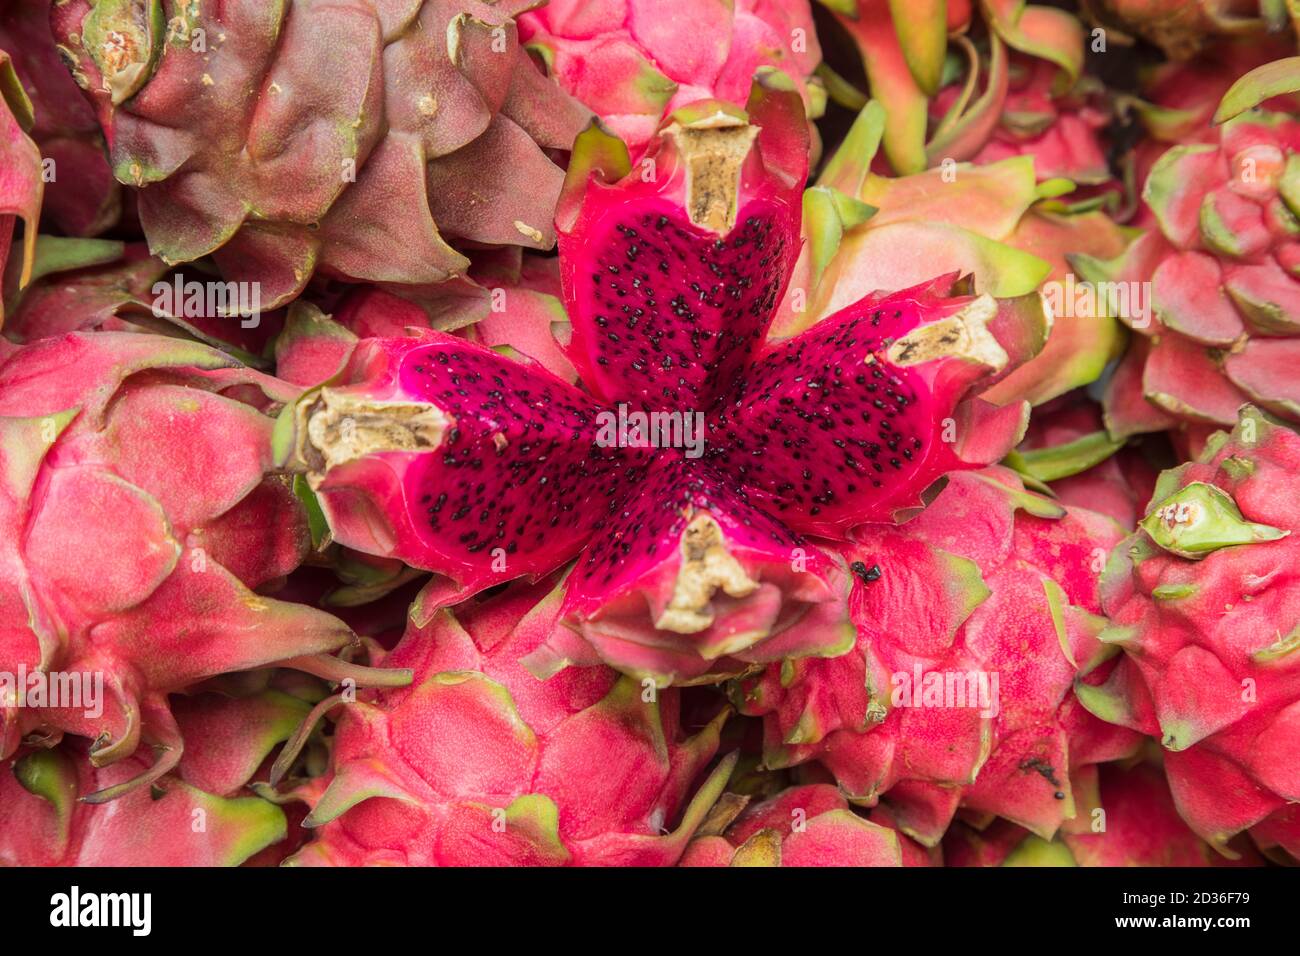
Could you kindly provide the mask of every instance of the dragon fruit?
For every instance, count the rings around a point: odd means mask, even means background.
[[[305,386],[316,386],[341,372],[358,338],[402,336],[409,327],[456,332],[485,346],[524,354],[570,383],[578,377],[560,342],[568,342],[568,320],[563,308],[557,259],[524,254],[517,248],[491,255],[481,251],[468,274],[428,288],[361,286],[350,288],[328,314],[301,299],[290,308],[287,330],[275,340],[277,377]]]
[[[567,150],[589,114],[538,71],[518,43],[513,15],[530,3],[487,4],[472,0],[429,0],[404,4],[296,2],[269,6],[258,0],[204,6],[178,0],[70,0],[52,7],[54,29],[106,132],[114,176],[138,189],[140,219],[153,253],[173,264],[212,254],[228,280],[260,282],[262,303],[272,309],[297,296],[317,269],[356,280],[430,284],[464,272],[469,261],[448,244],[443,234],[474,242],[548,248],[555,242],[550,220],[563,175],[544,150]]]
[[[53,748],[23,747],[0,770],[0,866],[234,866],[288,838],[285,814],[279,807],[253,794],[245,786],[277,745],[286,740],[311,708],[309,703],[278,690],[269,689],[247,698],[225,698],[212,693],[177,698],[172,707],[190,749],[172,773],[156,780],[152,788],[137,788],[108,805],[80,801],[78,795],[110,789],[148,770],[148,760],[140,752],[108,767],[96,766],[85,742],[71,737]]]
[[[102,768],[133,756],[142,741],[160,750],[151,767],[88,798],[100,802],[159,777],[175,767],[184,744],[165,695],[212,675],[282,663],[325,676],[367,676],[328,654],[355,641],[346,625],[324,612],[264,596],[303,559],[308,541],[305,513],[284,479],[271,473],[272,411],[295,391],[204,346],[146,334],[101,332],[65,335],[9,350],[0,368],[0,453],[5,463],[0,509],[4,545],[0,553],[0,672],[10,676],[0,708],[0,755],[10,756],[25,737],[50,740],[67,733],[92,740],[88,758]],[[80,685],[92,680],[96,701],[51,699],[55,678]]]
[[[796,82],[810,119],[821,116],[826,94],[814,74],[821,57],[808,0],[739,0],[735,3],[649,0],[554,0],[519,17],[520,35],[527,49],[541,56],[550,74],[572,95],[596,112],[636,156],[652,142],[664,116],[682,106],[701,99],[715,99],[740,104],[747,99],[752,77],[762,66],[781,70]]]
[[[714,807],[679,863],[683,866],[927,866],[932,864],[926,851],[889,826],[874,822],[854,812],[839,791],[829,783],[793,787],[757,804],[747,806],[747,798],[727,792]]]
[[[1029,478],[1047,483],[1062,504],[1094,510],[1110,516],[1124,529],[1134,529],[1152,495],[1161,464],[1171,458],[1170,450],[1153,440],[1142,442],[1115,441],[1106,433],[1100,406],[1077,390],[1036,409],[1022,445],[1004,462]]]
[[[39,235],[37,239],[30,285],[9,295],[5,336],[18,344],[73,332],[106,330],[160,333],[197,340],[221,349],[248,366],[263,368],[269,364],[265,356],[284,325],[284,310],[258,314],[255,321],[239,318],[206,301],[210,277],[190,268],[175,268],[149,255],[143,243]],[[204,292],[202,308],[194,292]],[[228,285],[219,284],[227,295]]]
[[[46,185],[42,214],[46,224],[70,236],[96,236],[116,225],[122,216],[125,192],[114,178],[105,156],[105,143],[94,112],[82,96],[61,59],[50,27],[50,0],[9,0],[0,11],[0,48],[12,51],[14,69],[33,101],[34,121],[31,132],[44,158],[51,164]]]
[[[1079,699],[1097,715],[1154,736],[1162,742],[1166,770],[1178,810],[1196,833],[1226,854],[1235,834],[1259,826],[1262,843],[1298,855],[1300,840],[1293,807],[1300,797],[1295,723],[1300,712],[1300,656],[1296,654],[1300,609],[1289,571],[1296,566],[1300,518],[1287,490],[1300,463],[1300,435],[1270,421],[1254,407],[1245,407],[1232,434],[1217,433],[1201,459],[1163,473],[1140,529],[1113,552],[1102,582],[1103,602],[1112,624],[1100,637],[1110,646],[1124,648],[1124,658],[1102,685],[1081,684]]]
[[[1095,77],[1083,75],[1065,92],[1057,90],[1060,67],[1049,61],[1016,53],[1001,68],[1006,70],[1004,98],[998,103],[999,123],[989,132],[983,125],[956,139],[931,145],[931,164],[947,159],[984,165],[1012,156],[1033,155],[1037,177],[1043,180],[1062,177],[1084,186],[1098,186],[1112,182],[1102,135],[1112,117],[1103,86]],[[943,88],[930,102],[931,117],[942,125],[946,116],[969,95],[966,77]],[[993,75],[987,82],[994,84],[1000,79]]]
[[[824,0],[859,50],[872,98],[883,105],[887,114],[882,145],[890,167],[900,175],[912,174],[946,160],[968,160],[987,144],[1001,121],[1013,128],[1018,118],[1003,115],[1019,105],[1014,97],[1008,101],[1010,78],[1007,49],[1052,65],[1056,90],[1074,85],[1079,79],[1084,59],[1084,27],[1073,14],[1061,9],[1014,0],[955,0],[945,3],[902,4],[894,0]],[[961,94],[938,97],[946,77],[950,42],[956,46],[968,68]],[[974,21],[986,24],[989,50],[986,66],[968,35]],[[840,98],[844,105],[861,108],[854,98]],[[941,98],[932,123],[931,100]]]
[[[1255,42],[1263,41],[1269,35],[1291,30],[1300,40],[1300,12],[1292,5],[1286,6],[1261,0],[1122,0],[1083,0],[1082,6],[1092,21],[1108,28],[1126,32],[1155,44],[1174,60],[1187,60],[1221,37],[1246,37]]]
[[[977,289],[998,296],[1019,296],[1042,290],[1054,314],[1051,334],[1041,352],[985,392],[984,397],[998,405],[1022,398],[1038,404],[1096,379],[1109,361],[1123,351],[1122,326],[1105,311],[1078,299],[1066,252],[1084,252],[1101,257],[1117,255],[1126,247],[1123,232],[1103,211],[1066,206],[1058,197],[1067,185],[1060,182],[1038,183],[1033,156],[1009,157],[982,167],[962,164],[893,179],[870,172],[886,119],[879,104],[867,103],[838,151],[804,199],[805,243],[788,290],[774,321],[773,334],[782,337],[800,332],[873,290],[907,288],[938,272],[954,270],[971,273]]]
[[[1299,198],[1295,181],[1300,162],[1300,125],[1292,115],[1253,109],[1205,131],[1208,141],[1172,146],[1151,166],[1142,191],[1152,228],[1131,243],[1121,256],[1103,261],[1082,254],[1070,257],[1078,272],[1091,281],[1150,288],[1151,316],[1121,315],[1138,334],[1105,392],[1106,426],[1116,438],[1183,425],[1207,434],[1216,427],[1233,425],[1238,407],[1250,400],[1292,421],[1300,421],[1300,394],[1291,371],[1300,359],[1300,339],[1295,316],[1300,313]]]
[[[1228,861],[1192,832],[1178,814],[1167,784],[1158,767],[1145,762],[1128,768],[1118,764],[1085,767],[1072,785],[1084,801],[1077,819],[1066,824],[1061,834],[1051,843],[1006,820],[997,820],[980,830],[962,823],[954,824],[943,840],[944,861],[948,866],[1076,866],[1093,867],[1132,866],[1186,867],[1262,865],[1261,857],[1242,844],[1240,860]]]
[[[836,659],[797,661],[738,682],[733,696],[740,710],[765,717],[765,764],[776,769],[817,759],[831,772],[851,801],[871,807],[882,799],[892,810],[900,830],[928,847],[936,845],[957,809],[1000,816],[1048,839],[1078,811],[1069,778],[1078,768],[1129,754],[1141,740],[1135,733],[1108,726],[1080,707],[1072,688],[1077,668],[1095,665],[1094,681],[1108,673],[1107,648],[1096,639],[1106,621],[1098,616],[1097,582],[1106,552],[1123,534],[1107,517],[1026,491],[1013,472],[1000,468],[956,474],[926,510],[902,526],[866,526],[856,531],[857,541],[843,549],[856,575],[851,614],[858,633],[855,651]]]
[[[566,624],[529,662],[543,676],[569,664],[604,663],[659,684],[719,680],[758,664],[800,655],[842,653],[852,643],[842,610],[849,583],[842,562],[804,535],[841,536],[854,525],[916,506],[921,491],[951,469],[976,466],[1004,455],[1023,429],[1023,403],[997,407],[967,394],[1018,364],[1040,346],[1048,319],[1035,295],[1000,305],[990,296],[949,296],[955,275],[889,296],[869,296],[792,340],[770,347],[763,336],[794,259],[806,148],[798,98],[775,81],[755,86],[749,117],[724,103],[699,103],[673,114],[653,158],[660,175],[650,183],[631,171],[622,143],[595,126],[578,143],[559,217],[563,289],[572,331],[567,353],[590,396],[542,370],[435,331],[358,342],[335,382],[307,392],[282,418],[279,459],[306,477],[338,543],[439,573],[421,613],[516,577],[538,578],[582,555],[566,582]],[[695,445],[663,451],[611,435],[616,415],[672,413],[698,425]]]
[[[1237,81],[1259,67],[1286,58],[1290,45],[1284,40],[1242,39],[1215,43],[1192,60],[1164,62],[1142,71],[1139,97],[1126,102],[1136,113],[1146,138],[1136,145],[1137,152],[1153,154],[1139,163],[1143,182],[1151,163],[1172,145],[1217,142],[1219,134],[1212,122],[1220,102]],[[1287,111],[1286,99],[1278,102],[1276,111]]]
[[[7,267],[17,222],[21,218],[24,230],[20,257],[16,258],[17,274],[11,285],[19,288],[30,282],[37,237],[37,229],[43,194],[40,153],[28,134],[33,122],[31,104],[18,80],[8,55],[0,49],[0,326],[5,318],[3,293],[10,285]]]
[[[380,663],[414,670],[411,687],[379,692],[344,706],[333,735],[331,764],[325,776],[294,783],[279,800],[305,800],[312,809],[304,824],[314,831],[314,839],[288,862],[293,865],[558,865],[672,865],[724,786],[735,758],[724,759],[691,794],[717,750],[725,708],[694,734],[687,731],[679,716],[681,690],[649,690],[605,667],[575,669],[542,683],[518,663],[551,630],[558,607],[546,581],[532,586],[516,585],[492,598],[437,612],[423,628],[412,622],[401,642]],[[339,702],[333,697],[317,708],[319,714]]]

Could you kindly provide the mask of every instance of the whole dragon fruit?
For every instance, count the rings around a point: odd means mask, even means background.
[[[1124,658],[1100,687],[1085,681],[1077,691],[1085,706],[1102,717],[1157,737],[1165,749],[1164,763],[1178,811],[1197,834],[1227,854],[1233,836],[1249,828],[1262,845],[1300,855],[1300,829],[1294,809],[1300,795],[1297,721],[1300,717],[1300,591],[1292,580],[1300,541],[1300,514],[1287,492],[1300,465],[1300,436],[1247,406],[1231,435],[1216,433],[1200,459],[1163,473],[1140,529],[1114,551],[1101,584],[1104,606],[1112,621],[1101,640],[1124,650]]]
[[[344,623],[310,607],[263,597],[303,560],[309,540],[304,510],[284,478],[271,474],[272,411],[295,391],[205,346],[149,334],[99,332],[64,335],[0,353],[0,459],[4,463],[0,499],[0,672],[8,676],[0,692],[0,756],[9,757],[26,737],[49,740],[67,734],[89,738],[91,763],[102,768],[132,757],[141,741],[159,749],[152,766],[87,798],[98,802],[160,777],[177,766],[184,743],[165,696],[207,677],[281,663],[326,676],[366,676],[328,654],[356,640]]]
[[[548,248],[555,242],[550,219],[564,175],[544,150],[567,150],[589,114],[540,73],[519,45],[513,15],[532,3],[434,0],[401,4],[244,1],[202,5],[187,0],[70,0],[52,6],[53,29],[96,111],[110,146],[110,162],[118,181],[137,187],[140,218],[152,252],[172,264],[212,255],[228,280],[259,282],[262,302],[270,309],[297,297],[317,269],[357,281],[435,283],[465,271],[469,261],[444,238]]]
[[[891,295],[869,296],[792,340],[768,345],[764,335],[797,253],[798,199],[808,156],[800,100],[772,74],[754,88],[748,114],[722,103],[700,103],[673,113],[652,156],[658,175],[649,182],[633,171],[622,143],[595,126],[578,142],[559,216],[562,284],[572,333],[567,352],[589,395],[538,368],[436,332],[360,341],[335,381],[309,392],[282,417],[280,461],[305,473],[336,541],[356,550],[392,557],[439,574],[419,613],[517,577],[537,578],[581,557],[564,584],[566,624],[529,662],[540,674],[599,661],[660,684],[718,680],[771,660],[846,651],[851,641],[843,606],[849,583],[842,561],[807,536],[842,536],[854,525],[918,505],[921,491],[950,469],[978,466],[1004,454],[1023,429],[1024,403],[996,407],[971,395],[1040,348],[1049,319],[1036,295],[999,304],[990,296],[949,296],[955,275]],[[680,432],[656,443],[618,424],[631,414],[676,419]]]
[[[280,690],[269,689],[243,699],[207,694],[177,698],[173,705],[189,749],[173,772],[106,805],[78,800],[79,795],[113,788],[148,770],[149,760],[139,752],[111,766],[97,767],[84,742],[71,737],[53,748],[23,747],[0,768],[0,866],[235,866],[287,839],[286,813],[245,787],[275,747],[288,738],[310,710],[310,704]]]
[[[1151,165],[1141,192],[1152,228],[1131,243],[1121,256],[1103,262],[1083,254],[1070,257],[1084,279],[1118,288],[1149,288],[1150,312],[1124,311],[1119,317],[1139,333],[1106,387],[1106,424],[1114,437],[1184,426],[1207,433],[1217,426],[1232,426],[1239,407],[1250,400],[1291,421],[1300,421],[1300,394],[1292,371],[1300,358],[1300,242],[1300,197],[1295,180],[1300,166],[1300,124],[1293,115],[1253,109],[1199,134],[1209,141],[1172,146]]]
[[[519,17],[520,35],[527,49],[541,56],[548,70],[562,87],[594,111],[636,156],[652,141],[664,117],[679,107],[701,99],[715,99],[738,104],[746,101],[752,78],[761,66],[780,69],[795,81],[811,120],[821,115],[826,95],[814,73],[822,59],[808,0],[737,0],[733,2],[676,0],[553,0]]]
[[[716,753],[726,708],[692,734],[679,717],[681,691],[646,689],[609,668],[580,668],[540,682],[519,663],[553,627],[558,603],[543,584],[516,586],[492,598],[437,612],[423,628],[412,622],[402,640],[381,662],[387,667],[411,668],[416,676],[409,688],[382,691],[345,706],[333,735],[331,764],[325,776],[300,782],[279,799],[306,801],[312,809],[305,822],[315,838],[288,862],[292,865],[672,865],[725,784],[735,758],[722,761],[693,792],[692,788]],[[333,697],[317,708],[318,714],[339,702]]]
[[[733,695],[741,712],[765,716],[765,765],[778,769],[817,759],[831,771],[850,801],[871,807],[881,800],[892,810],[900,830],[927,846],[936,845],[958,809],[1006,818],[1048,839],[1078,811],[1070,780],[1080,767],[1128,755],[1141,742],[1137,734],[1108,726],[1081,708],[1072,689],[1077,670],[1115,656],[1096,637],[1103,627],[1096,587],[1106,552],[1121,538],[1121,529],[1101,514],[1064,506],[1025,489],[1016,475],[1001,468],[952,475],[947,486],[925,510],[902,526],[866,526],[855,532],[856,542],[843,548],[856,577],[851,609],[858,634],[855,651],[833,660],[810,660],[770,667],[760,676],[738,682]]]

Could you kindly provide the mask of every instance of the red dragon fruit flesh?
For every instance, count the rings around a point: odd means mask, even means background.
[[[338,543],[437,572],[421,613],[517,577],[535,579],[579,559],[565,583],[565,624],[529,662],[539,674],[600,661],[659,684],[714,681],[769,661],[848,650],[846,567],[815,538],[844,537],[854,526],[920,505],[921,492],[948,471],[996,461],[1022,433],[1026,405],[992,406],[976,393],[1033,353],[1050,321],[1038,296],[1004,302],[961,293],[954,275],[890,295],[872,295],[788,342],[765,342],[766,330],[794,264],[807,151],[801,103],[776,73],[759,79],[745,111],[708,100],[671,114],[647,166],[632,168],[622,144],[595,123],[578,141],[558,215],[563,293],[573,330],[567,352],[587,392],[560,380],[542,368],[435,331],[358,342],[340,376],[306,394],[281,420],[279,460],[305,474]],[[677,421],[684,446],[663,447],[635,431],[616,437],[610,423],[639,415]]]

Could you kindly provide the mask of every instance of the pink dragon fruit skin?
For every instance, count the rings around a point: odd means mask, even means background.
[[[262,312],[255,323],[235,319],[209,304],[201,309],[189,308],[185,297],[208,278],[197,272],[175,268],[149,254],[144,243],[40,235],[36,245],[33,282],[10,298],[4,334],[18,344],[78,331],[129,331],[157,333],[161,321],[170,324],[178,334],[216,346],[250,367],[261,368],[267,365],[263,355],[283,327],[284,311]],[[160,283],[172,294],[160,297],[156,288]]]
[[[1116,763],[1081,768],[1072,784],[1081,801],[1080,811],[1051,845],[1008,820],[997,820],[979,829],[958,821],[944,837],[943,846],[945,865],[958,867],[1019,866],[1075,866],[1094,867],[1135,866],[1185,867],[1226,866],[1261,866],[1264,860],[1247,845],[1241,845],[1241,860],[1227,860],[1192,832],[1179,815],[1160,767],[1145,762],[1129,767]]]
[[[681,859],[681,866],[784,866],[788,867],[829,866],[926,866],[932,863],[925,850],[891,827],[856,814],[833,784],[811,784],[790,788],[757,804],[746,806],[746,800],[734,794],[724,794]]]
[[[1023,402],[1000,408],[967,396],[976,384],[992,381],[1041,347],[1044,313],[1034,297],[1001,305],[988,296],[952,296],[953,275],[889,296],[868,297],[791,341],[768,345],[763,338],[793,262],[806,157],[799,100],[776,76],[757,82],[745,113],[721,103],[697,103],[670,116],[653,183],[632,172],[624,146],[595,125],[578,141],[558,216],[562,286],[572,330],[566,353],[591,395],[542,370],[435,331],[364,341],[323,347],[325,356],[347,353],[346,367],[331,383],[307,393],[282,419],[278,460],[306,474],[337,543],[438,573],[420,613],[517,577],[536,579],[581,556],[566,585],[566,624],[529,663],[541,674],[600,660],[661,684],[718,680],[770,660],[846,651],[850,641],[843,609],[848,582],[841,560],[801,535],[842,535],[853,525],[917,505],[920,492],[949,469],[982,465],[1004,453],[1023,428]],[[682,413],[702,421],[703,454],[602,441],[600,418],[617,410]]]
[[[1083,186],[1096,186],[1112,181],[1101,136],[1110,119],[1102,85],[1091,77],[1084,77],[1062,96],[1055,89],[1060,69],[1050,61],[1017,54],[1010,58],[1008,91],[1002,105],[1002,120],[974,155],[954,156],[983,166],[1012,156],[1033,155],[1036,173],[1040,180],[1063,177]],[[932,116],[940,120],[961,94],[961,85],[955,84],[945,88],[929,103]]]
[[[109,767],[97,768],[84,743],[71,738],[50,749],[24,747],[0,768],[0,866],[233,866],[287,838],[285,812],[245,788],[274,748],[289,737],[310,710],[310,704],[280,691],[267,690],[247,698],[229,698],[210,693],[178,698],[172,703],[189,749],[173,773],[154,781],[153,787],[134,788],[108,805],[78,801],[79,795],[111,788],[149,770],[149,760],[141,751]]]
[[[825,93],[809,81],[821,58],[808,0],[738,0],[734,4],[708,0],[556,0],[519,17],[520,35],[527,48],[541,55],[549,71],[565,90],[596,112],[636,155],[652,141],[663,117],[682,106],[706,98],[742,104],[748,95],[751,79],[761,66],[782,70],[794,80],[809,113],[817,116]]]
[[[1013,50],[1019,67],[1041,61],[1044,66],[1028,68],[1051,81],[1057,94],[1079,82],[1085,55],[1085,31],[1075,14],[1052,5],[997,1],[974,4],[970,0],[906,5],[892,0],[833,0],[828,4],[859,50],[872,98],[883,105],[887,114],[883,137],[884,157],[898,175],[910,175],[948,160],[964,161],[975,156],[994,140],[1025,135],[1054,117],[1033,112],[1042,105],[1032,90],[1024,97],[1024,83],[1008,65]],[[1079,123],[1065,123],[1084,138],[1079,157],[1061,156],[1057,149],[1064,144],[1049,135],[1042,142],[1049,164],[1064,160],[1075,169],[1097,173],[1087,119]],[[940,90],[950,64],[969,64],[960,96]],[[972,41],[972,25],[983,21],[980,52]]]
[[[176,766],[184,747],[165,694],[211,676],[283,662],[325,675],[345,666],[328,655],[356,639],[342,622],[321,611],[255,594],[254,588],[269,588],[301,562],[309,542],[305,513],[283,478],[271,474],[272,409],[296,392],[208,347],[147,334],[100,332],[51,338],[13,351],[0,366],[0,452],[5,480],[0,490],[0,609],[0,671],[9,674],[45,672],[103,677],[102,711],[73,705],[27,706],[7,698],[0,712],[0,753],[8,757],[28,733],[53,739],[68,733],[94,740],[89,757],[101,768],[131,756],[142,742],[160,747],[159,757],[144,774],[93,796],[99,801],[154,779]]]
[[[33,122],[31,104],[19,82],[8,53],[0,49],[0,280],[4,279],[13,241],[17,220],[22,219],[25,229],[19,260],[17,286],[26,285],[30,278],[35,250],[39,217],[43,194],[40,153],[28,134]],[[0,325],[4,318],[4,305],[0,300]]]
[[[453,329],[469,341],[525,355],[567,382],[574,383],[578,377],[559,340],[567,338],[568,320],[562,304],[558,259],[524,254],[517,247],[512,254],[481,251],[469,275],[428,287],[354,286],[336,303],[328,316],[313,304],[299,299],[289,311],[285,331],[275,339],[276,376],[306,387],[318,385],[341,372],[358,338],[402,336],[407,328]]]
[[[1210,140],[1172,146],[1151,165],[1142,190],[1148,228],[1117,258],[1102,262],[1086,256],[1071,257],[1080,274],[1091,281],[1149,284],[1152,322],[1124,318],[1139,333],[1107,385],[1104,399],[1108,429],[1117,437],[1182,426],[1206,433],[1216,427],[1232,427],[1239,406],[1250,401],[1292,421],[1300,417],[1300,400],[1291,371],[1300,352],[1295,316],[1300,305],[1300,247],[1295,239],[1300,203],[1294,183],[1300,149],[1300,124],[1289,114],[1252,111],[1195,134]]]
[[[1123,528],[1133,528],[1150,500],[1166,450],[1154,442],[1140,443],[1115,442],[1106,434],[1101,407],[1079,390],[1062,396],[1036,410],[1024,440],[1008,463],[1024,474],[1049,483],[1052,491],[1064,505],[1097,511],[1114,519]]]
[[[901,526],[863,526],[845,552],[857,577],[850,611],[858,632],[856,650],[837,659],[797,661],[740,683],[734,696],[743,712],[765,716],[766,764],[776,768],[820,759],[855,803],[889,805],[903,833],[934,847],[958,808],[1010,818],[1048,839],[1076,811],[1069,784],[1070,769],[1128,754],[1139,743],[1137,735],[1094,719],[1076,702],[1072,687],[1078,664],[1104,656],[1096,586],[1103,558],[1122,533],[1107,517],[1081,509],[1068,509],[1024,489],[1017,477],[1004,469],[951,475],[947,487],[920,515]],[[915,679],[919,675],[985,675],[989,683],[987,700],[895,699],[899,678]]]
[[[1229,855],[1229,841],[1241,831],[1260,829],[1260,845],[1300,855],[1300,835],[1292,808],[1300,796],[1297,720],[1300,715],[1300,655],[1296,653],[1300,606],[1291,570],[1296,566],[1300,517],[1287,490],[1300,463],[1300,437],[1247,405],[1234,432],[1213,436],[1200,459],[1163,473],[1139,530],[1114,552],[1101,584],[1105,607],[1113,623],[1101,638],[1124,651],[1124,658],[1103,684],[1080,689],[1080,699],[1097,715],[1156,737],[1163,744],[1165,768],[1179,812],[1197,834]]]
[[[716,752],[725,711],[689,737],[678,718],[680,690],[651,693],[607,667],[573,669],[542,683],[518,663],[552,627],[558,604],[544,583],[530,587],[518,585],[488,600],[437,612],[426,627],[413,624],[383,664],[414,669],[416,678],[408,689],[383,692],[345,707],[335,730],[331,766],[325,777],[306,781],[285,797],[305,799],[313,809],[305,821],[316,837],[289,862],[294,865],[672,865],[724,785],[735,759],[723,760],[689,800],[691,789]]]

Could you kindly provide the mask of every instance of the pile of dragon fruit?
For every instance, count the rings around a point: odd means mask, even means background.
[[[386,0],[0,0],[0,865],[1269,866],[1300,861],[1300,7],[1271,0]]]

